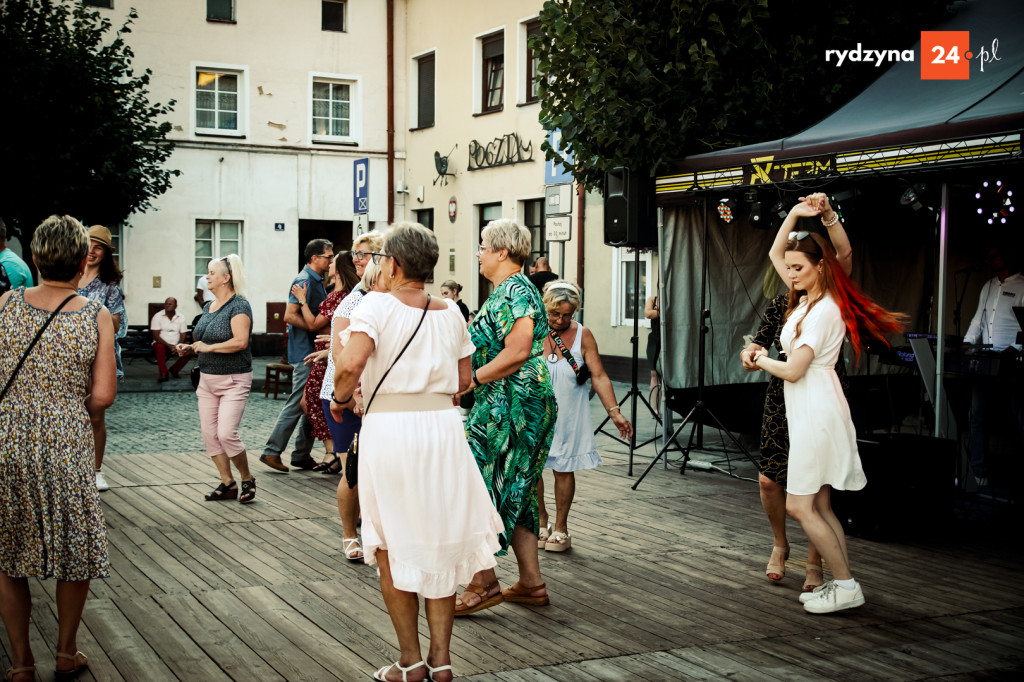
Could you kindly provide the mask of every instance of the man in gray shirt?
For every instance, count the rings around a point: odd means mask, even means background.
[[[282,462],[281,456],[297,424],[299,428],[291,458],[291,466],[303,469],[311,469],[317,462],[309,455],[316,440],[312,437],[312,427],[301,408],[301,401],[311,367],[303,362],[304,358],[314,350],[316,334],[326,328],[330,321],[318,328],[313,329],[306,326],[300,307],[307,304],[315,317],[319,306],[326,296],[323,278],[328,271],[333,252],[332,242],[325,239],[314,239],[307,244],[304,253],[307,264],[289,286],[289,297],[284,320],[289,325],[287,358],[292,367],[292,390],[280,414],[260,461],[277,471],[288,472],[290,468]],[[291,292],[291,287],[297,284],[306,287],[306,302],[301,304]]]

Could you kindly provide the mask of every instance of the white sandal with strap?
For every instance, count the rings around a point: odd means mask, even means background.
[[[552,526],[549,522],[547,525],[539,529],[538,538],[538,549],[544,549],[546,543],[552,531]]]
[[[445,671],[451,671],[452,667],[450,664],[436,667],[431,667],[428,663],[426,665],[428,672],[428,679],[430,682],[434,682],[434,674]]]
[[[398,661],[390,665],[382,667],[374,673],[373,678],[376,680],[386,681],[386,674],[393,668],[397,668],[402,674],[402,678],[403,682],[407,682],[407,673],[421,666],[425,666],[425,662],[421,660],[421,661],[408,667],[402,667]]]
[[[348,561],[355,562],[364,560],[362,549],[359,543],[359,538],[343,538],[344,550],[345,556]],[[357,552],[360,556],[354,556]]]

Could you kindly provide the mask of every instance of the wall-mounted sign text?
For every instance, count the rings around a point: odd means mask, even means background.
[[[471,171],[498,167],[532,161],[533,157],[532,141],[525,142],[514,132],[494,139],[486,144],[482,144],[475,140],[469,142],[469,161],[467,170]]]

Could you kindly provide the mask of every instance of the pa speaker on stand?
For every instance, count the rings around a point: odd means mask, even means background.
[[[657,243],[654,178],[620,166],[606,173],[604,187],[604,223],[605,243],[612,247],[634,247],[634,263],[632,289],[633,319],[631,388],[619,403],[620,407],[630,400],[630,420],[634,427],[629,443],[629,464],[628,475],[632,475],[633,454],[636,448],[637,399],[641,399],[659,426],[661,422],[659,414],[638,389],[639,319],[643,307],[640,290],[640,249],[654,247]],[[600,433],[610,418],[605,418],[594,433]],[[639,446],[656,440],[657,436]],[[615,435],[605,434],[621,441]]]
[[[605,177],[604,194],[604,241],[608,246],[649,248],[657,246],[655,192],[654,179],[644,174],[635,172],[620,166],[608,172]]]

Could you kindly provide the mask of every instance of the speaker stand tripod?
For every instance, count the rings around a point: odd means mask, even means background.
[[[707,287],[710,263],[709,241],[706,196],[702,202],[703,224],[703,233],[701,279],[701,307],[699,335],[697,398],[694,405],[643,473],[631,487],[634,491],[656,464],[666,453],[674,442],[683,455],[680,474],[685,474],[686,464],[690,459],[689,454],[692,449],[705,450],[703,440],[703,429],[705,424],[710,425],[727,434],[737,449],[737,454],[742,453],[756,465],[756,461],[749,451],[723,425],[708,406],[704,398],[706,363],[706,336],[709,331],[707,321],[712,316],[707,306]],[[691,427],[687,448],[679,448],[677,438],[689,423]],[[730,452],[723,443],[723,451],[728,461]]]
[[[635,450],[658,439],[657,433],[651,438],[639,444],[636,443],[637,423],[637,398],[646,406],[659,427],[662,423],[659,413],[651,405],[647,398],[638,388],[639,344],[639,320],[641,308],[640,303],[639,275],[640,267],[640,249],[636,246],[634,251],[633,294],[634,308],[633,323],[631,380],[630,390],[617,402],[620,407],[630,400],[630,421],[634,428],[631,437],[628,442],[619,437],[617,432],[613,433],[604,430],[605,425],[611,420],[610,414],[601,422],[595,431],[595,435],[601,433],[629,447],[629,462],[628,475],[633,476],[633,456]]]

